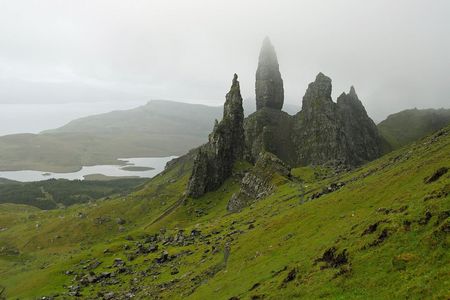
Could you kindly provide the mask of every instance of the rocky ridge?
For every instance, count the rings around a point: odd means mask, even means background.
[[[335,103],[331,97],[332,87],[332,80],[322,73],[317,74],[315,81],[310,83],[303,98],[301,111],[292,116],[282,111],[284,96],[283,83],[276,54],[270,40],[265,38],[260,53],[255,86],[257,111],[250,115],[244,121],[241,96],[236,74],[231,89],[226,98],[223,121],[216,124],[209,138],[209,142],[198,149],[188,187],[188,196],[198,198],[207,192],[218,188],[232,173],[234,163],[238,160],[245,160],[255,165],[255,170],[247,172],[242,178],[241,191],[232,197],[228,209],[232,211],[240,210],[245,204],[268,195],[274,188],[270,183],[270,176],[262,176],[257,166],[262,157],[267,158],[268,152],[279,161],[279,165],[284,164],[295,166],[318,165],[328,165],[345,169],[355,167],[383,155],[383,142],[374,123],[367,114],[353,86],[348,93],[342,93]]]

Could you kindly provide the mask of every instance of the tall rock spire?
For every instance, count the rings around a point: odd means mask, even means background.
[[[258,68],[257,67],[255,88],[256,96],[256,104],[257,110],[267,107],[279,110],[281,110],[284,102],[284,96],[283,81],[279,70],[279,66],[275,50],[268,37],[266,37],[263,42],[259,57]]]
[[[187,194],[192,197],[197,198],[210,191],[217,189],[232,173],[234,162],[242,158],[244,150],[244,126],[243,128],[244,114],[239,83],[235,73],[230,91],[227,93],[224,108],[223,118],[220,122],[216,122],[213,131],[209,136],[209,141],[198,149],[194,163],[193,170],[188,185]]]

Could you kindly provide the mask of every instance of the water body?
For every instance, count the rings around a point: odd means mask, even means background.
[[[125,166],[115,165],[106,165],[84,166],[80,171],[69,173],[53,173],[29,170],[17,171],[8,171],[0,172],[0,178],[4,178],[12,180],[24,182],[39,181],[51,179],[65,179],[74,180],[76,179],[83,180],[85,175],[100,174],[108,176],[134,176],[148,178],[152,178],[164,170],[166,163],[177,156],[170,156],[168,157],[157,157],[135,158],[124,158],[118,159],[126,162],[128,166],[148,167],[153,168],[152,170],[138,171],[129,171],[122,169]]]

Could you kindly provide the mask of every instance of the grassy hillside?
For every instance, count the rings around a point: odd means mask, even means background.
[[[25,204],[43,209],[53,209],[63,206],[69,206],[74,204],[85,203],[100,198],[118,194],[125,194],[129,193],[149,179],[145,178],[127,178],[125,179],[117,179],[105,181],[77,180],[53,179],[35,182],[12,182],[0,184],[0,203],[6,203]]]
[[[389,143],[393,149],[397,149],[407,144],[411,143],[436,131],[450,124],[450,109],[411,109],[409,110],[405,110],[391,115],[385,120],[378,124],[378,128],[381,134]]]
[[[318,298],[339,299],[448,299],[450,288],[450,171],[450,126],[429,137],[351,172],[338,174],[326,169],[304,168],[293,169],[293,179],[275,176],[273,182],[277,187],[275,193],[238,213],[229,214],[226,210],[227,201],[239,188],[237,178],[249,165],[237,163],[235,175],[218,190],[196,200],[188,199],[184,201],[182,196],[191,168],[191,160],[183,157],[141,189],[127,196],[45,212],[24,206],[0,205],[0,229],[0,255],[0,283],[7,298],[32,299],[42,296],[53,296],[57,299],[76,297],[95,299],[193,299],[314,299]],[[118,225],[118,217],[126,222]]]

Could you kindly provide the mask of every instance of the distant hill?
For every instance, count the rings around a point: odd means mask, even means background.
[[[86,117],[74,120],[59,128],[45,131],[39,134],[17,134],[0,137],[0,170],[34,170],[54,172],[66,172],[77,171],[84,165],[109,164],[118,164],[117,158],[181,155],[207,141],[207,137],[213,126],[215,119],[221,119],[223,110],[222,106],[211,106],[162,100],[152,100],[145,105],[129,110],[116,111]],[[247,115],[255,110],[254,101],[246,101],[245,110]],[[297,110],[295,105],[285,105],[285,109],[292,114]]]
[[[214,118],[220,118],[222,113],[221,107],[210,106],[161,100],[152,100],[145,105],[133,109],[120,111],[114,111],[107,113],[90,116],[74,120],[59,128],[51,130],[44,131],[43,134],[64,133],[81,133],[104,134],[136,133],[172,135],[184,135],[205,138],[213,125]]]
[[[425,136],[450,124],[450,109],[409,109],[388,116],[387,119],[378,124],[377,126],[381,134],[389,143],[395,149],[415,141]]]
[[[83,165],[110,164],[117,164],[117,158],[180,155],[205,142],[216,118],[221,118],[222,108],[203,105],[182,103],[169,101],[151,101],[147,104],[133,109],[113,112],[91,116],[75,120],[62,127],[37,134],[17,134],[0,137],[0,170],[20,170],[29,169],[42,171],[67,172],[79,170]]]
[[[198,104],[193,104],[164,100],[152,100],[143,106],[128,110],[118,111],[95,115],[74,120],[59,128],[43,131],[44,134],[61,133],[88,133],[117,134],[121,132],[142,132],[146,134],[162,134],[189,135],[201,137],[207,137],[213,126],[214,119],[221,119],[223,108],[222,106],[210,106]],[[244,110],[247,115],[255,111],[254,101],[250,99],[244,102]],[[294,105],[286,104],[283,109],[290,114],[294,114],[301,109]]]

